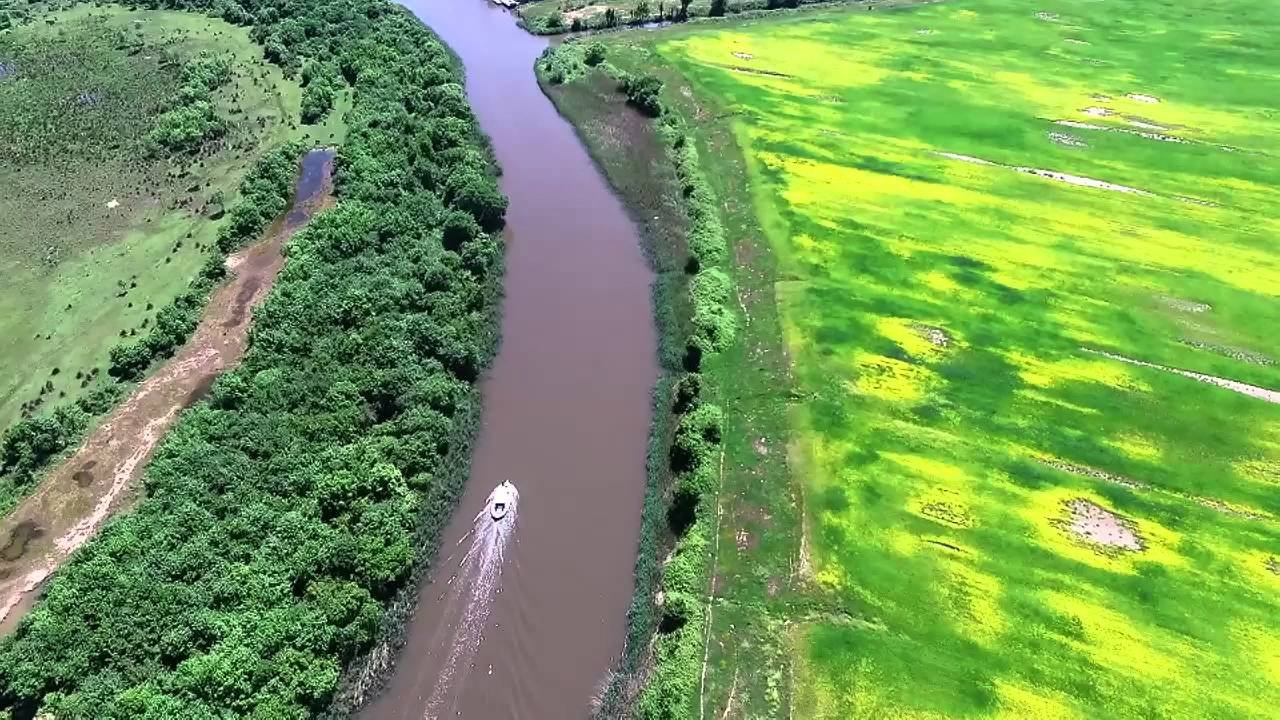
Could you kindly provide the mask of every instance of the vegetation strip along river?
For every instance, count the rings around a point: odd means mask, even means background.
[[[501,348],[483,383],[483,417],[466,494],[444,538],[441,563],[420,589],[419,605],[387,689],[363,712],[365,718],[424,718],[428,699],[443,693],[447,705],[430,711],[440,717],[495,718],[569,718],[586,716],[592,691],[622,648],[626,610],[631,599],[651,406],[650,393],[658,372],[650,296],[652,273],[642,253],[637,231],[573,132],[536,85],[532,66],[548,42],[523,33],[509,14],[480,0],[416,0],[405,4],[451,47],[466,67],[468,97],[503,169],[502,188],[509,198]],[[445,688],[436,687],[461,618],[441,602],[457,563],[448,556],[465,536],[493,487],[509,477],[520,490],[520,515],[478,650]]]
[[[304,157],[292,207],[268,229],[261,240],[226,259],[232,277],[214,293],[190,341],[141,385],[85,441],[77,451],[51,471],[40,487],[0,522],[0,538],[6,538],[0,553],[0,633],[9,633],[35,601],[45,580],[77,549],[90,539],[110,516],[127,506],[135,494],[136,482],[153,451],[184,408],[199,400],[221,373],[238,362],[246,350],[253,308],[265,297],[284,264],[283,244],[332,200],[333,150],[313,150]]]

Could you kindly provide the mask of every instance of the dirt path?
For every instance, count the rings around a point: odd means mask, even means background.
[[[35,601],[45,580],[79,547],[94,536],[107,518],[131,505],[138,494],[137,479],[158,443],[185,408],[200,400],[222,372],[240,361],[246,349],[253,308],[267,295],[283,265],[282,245],[318,211],[331,204],[333,151],[316,149],[304,158],[292,207],[268,229],[262,240],[227,258],[231,278],[214,291],[190,341],[119,405],[70,457],[52,470],[35,492],[24,500],[0,525],[0,635],[10,632]]]

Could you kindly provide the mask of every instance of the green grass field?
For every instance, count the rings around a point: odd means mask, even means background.
[[[784,669],[761,670],[768,656],[717,658],[745,629],[713,622],[707,707],[750,716],[756,711],[730,672],[790,679],[790,715],[809,718],[1265,718],[1280,699],[1280,404],[1161,369],[1125,362],[1121,357],[1279,390],[1280,218],[1279,52],[1271,41],[1279,21],[1264,3],[1140,2],[1122,8],[1056,0],[1037,6],[990,0],[967,1],[885,12],[834,12],[656,34],[643,42],[687,78],[696,103],[668,94],[709,133],[725,124],[741,148],[756,220],[778,261],[777,297],[795,384],[790,464],[804,495],[805,541],[790,551],[804,591],[774,599],[736,597],[718,581],[716,613],[764,614],[752,622],[791,643]],[[722,573],[748,565],[760,539],[721,533]],[[761,562],[779,564],[765,542]]]
[[[238,181],[264,148],[306,134],[323,143],[341,131],[338,111],[322,126],[298,129],[299,87],[261,59],[261,49],[250,40],[246,29],[196,15],[83,5],[0,33],[0,62],[7,70],[0,79],[0,184],[0,269],[6,281],[0,291],[0,332],[7,340],[0,352],[0,431],[27,410],[43,412],[105,382],[107,350],[130,332],[141,332],[151,317],[181,291],[206,258],[216,230],[217,193],[228,208],[235,200]],[[158,114],[178,88],[183,61],[206,51],[233,57],[234,79],[214,93],[219,112],[231,122],[223,143],[185,162],[147,155],[144,141]]]

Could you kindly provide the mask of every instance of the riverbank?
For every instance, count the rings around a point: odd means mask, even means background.
[[[742,156],[726,119],[696,101],[681,78],[623,33],[605,38],[605,64],[569,74],[569,82],[551,83],[543,73],[543,87],[579,133],[635,216],[646,217],[646,236],[658,257],[666,257],[670,291],[657,297],[655,310],[675,320],[663,331],[675,353],[664,353],[673,392],[658,402],[668,422],[655,424],[650,480],[658,506],[648,514],[647,540],[638,561],[629,644],[601,716],[692,717],[705,710],[718,716],[732,704],[738,712],[775,714],[787,703],[786,638],[766,608],[788,596],[798,539],[798,501],[787,472],[789,375],[774,299],[775,263],[744,189]],[[688,268],[691,203],[704,194],[730,243],[718,266],[728,273],[734,288],[727,305],[737,319],[736,339],[717,352],[703,354],[694,374],[686,360],[685,341],[695,329]],[[687,481],[681,479],[675,427],[700,402],[723,410],[722,444],[715,454],[716,485],[700,487],[691,522]],[[661,92],[663,119],[647,119],[618,88],[620,71],[630,74],[657,73],[666,83]],[[694,594],[694,607],[679,612],[670,595]],[[647,161],[633,162],[637,150]],[[698,133],[684,130],[696,122]],[[680,150],[687,142],[696,152]],[[747,547],[758,554],[745,558]]]
[[[528,31],[538,35],[567,35],[578,37],[587,34],[622,32],[630,30],[653,30],[672,25],[688,23],[700,24],[755,19],[793,12],[810,12],[817,9],[857,4],[869,10],[919,4],[923,0],[789,0],[782,2],[759,0],[697,0],[687,3],[677,0],[671,2],[616,0],[534,0],[516,6],[515,11]]]

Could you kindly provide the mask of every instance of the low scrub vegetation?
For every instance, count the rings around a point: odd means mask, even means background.
[[[197,58],[183,67],[182,84],[169,104],[169,109],[158,117],[148,139],[162,150],[170,152],[195,153],[206,143],[224,136],[228,125],[227,120],[221,116],[214,104],[212,93],[231,79],[231,62],[224,56],[205,55]]]

